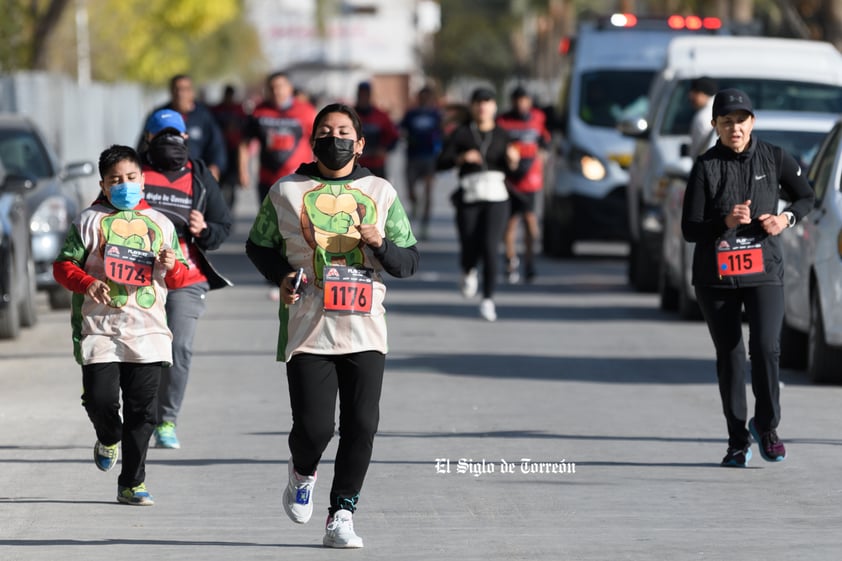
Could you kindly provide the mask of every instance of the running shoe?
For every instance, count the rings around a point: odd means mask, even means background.
[[[477,269],[472,269],[462,275],[461,284],[461,289],[462,295],[466,298],[472,298],[477,294],[478,284]]]
[[[292,521],[299,524],[307,523],[310,519],[313,511],[312,492],[316,482],[317,474],[306,476],[298,474],[294,468],[292,458],[289,459],[288,466],[288,484],[285,489],[283,495],[283,504],[285,512]]]
[[[520,275],[519,270],[520,262],[518,257],[513,257],[507,261],[506,267],[507,275],[507,280],[509,284],[517,284],[520,280]]]
[[[180,449],[180,444],[175,431],[175,424],[172,422],[163,422],[155,428],[155,435],[156,447],[161,448],[176,449]]]
[[[749,445],[744,448],[729,447],[726,454],[721,463],[721,466],[726,467],[738,467],[745,468],[753,455]]]
[[[764,432],[760,432],[757,427],[754,418],[749,420],[749,429],[758,446],[761,456],[765,461],[772,462],[778,462],[783,461],[786,457],[786,452],[784,444],[780,440],[775,430],[771,429]]]
[[[479,312],[482,318],[489,322],[493,322],[497,320],[496,307],[494,301],[490,299],[483,299],[480,304],[479,308]]]
[[[353,515],[349,510],[340,509],[327,519],[325,535],[323,539],[323,544],[325,547],[338,548],[363,548],[363,540],[355,533],[353,525]]]
[[[119,486],[118,487],[117,501],[124,504],[139,506],[150,506],[154,504],[154,500],[146,488],[144,483],[140,483],[139,485],[133,487]]]
[[[111,470],[117,462],[119,454],[119,443],[109,446],[103,445],[98,439],[93,450],[93,458],[98,469],[104,472]]]

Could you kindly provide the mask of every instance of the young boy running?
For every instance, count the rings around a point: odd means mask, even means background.
[[[156,399],[162,367],[172,361],[171,334],[167,326],[164,306],[168,288],[177,288],[186,276],[187,269],[174,226],[163,214],[150,208],[143,198],[143,176],[138,155],[131,147],[114,145],[102,152],[99,162],[101,194],[75,221],[53,266],[54,276],[59,283],[73,292],[72,331],[75,358],[82,367],[83,381],[82,402],[98,436],[92,454],[98,470],[109,471],[118,460],[118,446],[122,441],[123,461],[118,481],[117,502],[133,505],[153,505],[154,501],[145,486],[145,459],[156,420]],[[120,390],[124,404],[122,420],[120,414]]]

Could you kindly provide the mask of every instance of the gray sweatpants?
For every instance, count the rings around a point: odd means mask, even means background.
[[[206,309],[206,295],[209,289],[207,281],[169,291],[166,303],[168,325],[173,335],[172,347],[173,363],[171,367],[163,369],[159,391],[158,422],[176,422],[184,397],[191,367],[193,343],[198,321]]]

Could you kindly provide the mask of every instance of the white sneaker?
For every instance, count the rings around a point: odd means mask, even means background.
[[[477,270],[475,268],[465,273],[463,273],[461,281],[461,289],[462,295],[466,298],[472,298],[477,294],[478,282]]]
[[[497,317],[496,312],[496,308],[493,300],[487,298],[482,300],[479,307],[479,311],[482,318],[490,322],[496,321]]]
[[[283,494],[283,504],[285,512],[293,522],[301,524],[307,523],[311,517],[313,512],[312,492],[314,488],[316,480],[316,472],[311,476],[302,476],[296,472],[293,465],[292,458],[289,459],[288,466],[289,480]]]
[[[353,526],[353,515],[349,510],[340,509],[327,519],[325,535],[323,539],[323,544],[325,547],[340,548],[363,548],[363,540],[355,532]]]

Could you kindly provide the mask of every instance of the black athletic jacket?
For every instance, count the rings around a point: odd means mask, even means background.
[[[797,221],[803,219],[813,208],[814,194],[801,169],[792,156],[777,146],[752,138],[745,151],[737,153],[717,141],[716,145],[698,158],[689,177],[683,204],[682,229],[685,240],[695,243],[693,266],[693,285],[730,288],[765,285],[780,285],[783,281],[783,262],[779,237],[766,235],[756,217],[765,214],[778,214],[778,203],[780,196],[790,203],[784,210],[794,213]],[[760,240],[764,259],[764,273],[733,277],[720,277],[717,267],[716,246],[722,236],[753,236]],[[725,224],[725,219],[734,205],[750,200],[752,222],[729,230]]]

